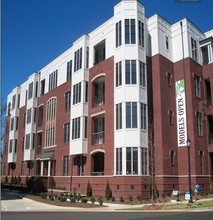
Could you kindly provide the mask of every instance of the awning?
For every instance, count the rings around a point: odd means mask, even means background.
[[[40,160],[49,160],[53,157],[54,153],[55,152],[51,151],[49,152],[45,152],[41,155]]]

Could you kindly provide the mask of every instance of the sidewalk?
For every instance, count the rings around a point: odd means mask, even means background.
[[[123,204],[109,203],[105,203],[101,206],[96,208],[86,208],[70,207],[56,206],[38,202],[24,197],[19,193],[15,191],[12,192],[8,191],[0,191],[2,192],[1,199],[1,211],[20,211],[18,212],[27,211],[40,211],[44,212],[63,211],[70,212],[68,211],[93,212],[105,212],[120,211],[124,211],[128,209],[134,209],[141,208],[145,205],[151,205],[149,204],[143,204],[133,205]],[[208,198],[204,199],[198,200],[200,202],[213,200],[213,198]],[[186,204],[188,202],[186,201],[181,202]],[[157,204],[160,205],[161,203]]]

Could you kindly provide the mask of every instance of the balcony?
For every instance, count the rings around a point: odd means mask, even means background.
[[[105,143],[104,142],[104,131],[99,131],[101,132],[97,132],[92,134],[93,138],[92,137],[93,142],[93,145],[97,145]]]
[[[209,144],[213,144],[213,133],[209,133],[208,137],[209,143]]]
[[[103,93],[101,94],[100,94],[97,96],[93,98],[93,107],[99,106],[104,104],[105,100],[105,94]]]
[[[104,174],[104,172],[92,172],[91,175],[94,176],[103,176]]]

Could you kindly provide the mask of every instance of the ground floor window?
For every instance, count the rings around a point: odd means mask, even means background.
[[[122,174],[122,148],[116,148],[116,174],[118,175]]]
[[[127,147],[126,150],[126,174],[131,175],[139,174],[138,173],[138,148],[136,147]]]

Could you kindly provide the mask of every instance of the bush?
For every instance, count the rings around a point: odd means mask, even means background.
[[[78,202],[81,200],[81,195],[80,192],[77,196],[77,198],[76,198]]]
[[[112,194],[108,180],[107,183],[105,191],[105,197],[107,201],[111,198]]]
[[[121,195],[119,199],[120,202],[124,202],[124,199]]]
[[[12,176],[10,182],[11,185],[14,185],[14,176]]]
[[[17,177],[15,175],[14,180],[14,184],[17,185]]]
[[[72,203],[76,203],[76,197],[74,196],[70,198],[70,202]]]
[[[8,184],[8,178],[6,174],[5,180],[5,184]]]
[[[92,188],[90,184],[90,182],[88,182],[87,185],[86,195],[87,197],[91,197],[92,195]]]
[[[18,185],[21,185],[21,179],[20,175],[18,175],[17,182]]]
[[[141,202],[142,201],[142,197],[139,195],[135,198],[137,198],[137,200]]]
[[[55,200],[59,199],[58,198],[58,195],[56,193],[54,196]]]
[[[52,202],[53,201],[55,200],[53,195],[51,194],[49,194],[49,198]]]
[[[113,195],[111,198],[112,203],[113,202],[115,201],[115,197]]]
[[[60,199],[61,202],[66,202],[67,198],[66,196],[61,196]]]
[[[40,197],[43,199],[47,199],[47,193],[43,192],[41,194],[40,192]]]
[[[81,198],[81,203],[87,203],[88,201],[88,199],[86,198]]]
[[[98,200],[99,205],[102,206],[103,205],[103,201],[102,197],[99,197]]]
[[[129,195],[129,200],[130,202],[134,200],[133,199],[132,195]]]
[[[93,196],[90,198],[91,203],[94,204],[96,200],[95,199]]]

